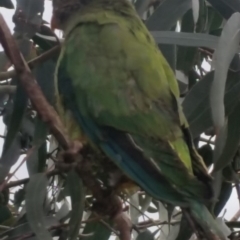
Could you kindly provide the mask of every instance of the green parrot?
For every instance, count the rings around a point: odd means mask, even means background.
[[[191,217],[204,234],[207,239],[227,239],[205,205],[210,202],[213,196],[211,185],[212,179],[209,175],[203,161],[194,148],[186,119],[178,101],[179,95],[179,90],[174,74],[151,35],[137,14],[131,3],[127,0],[53,0],[53,10],[52,27],[64,30],[65,38],[55,72],[55,86],[58,111],[72,139],[79,139],[86,148],[98,149],[99,153],[108,158],[133,182],[153,197],[165,203],[180,207],[189,213]]]

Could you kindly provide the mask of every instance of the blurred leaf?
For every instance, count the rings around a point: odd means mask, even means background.
[[[142,232],[137,236],[136,240],[154,240],[154,236],[151,231],[149,231],[148,229]]]
[[[199,0],[193,0],[192,3],[192,9],[193,19],[196,26],[197,23],[199,18],[200,6]]]
[[[189,227],[189,223],[186,219],[185,216],[183,216],[180,223],[180,228],[179,233],[176,239],[174,240],[189,240],[193,233],[193,230]]]
[[[214,171],[217,171],[222,169],[226,166],[232,161],[234,156],[238,149],[240,141],[240,103],[238,103],[229,115],[228,120],[227,134],[226,143],[223,149],[222,148],[222,153],[220,157],[217,160],[214,165]]]
[[[139,205],[142,213],[143,212],[148,211],[148,209],[152,201],[152,197],[147,195],[145,195],[144,199],[142,195],[139,195]],[[157,213],[157,208],[156,211]]]
[[[183,109],[186,116],[188,120],[192,134],[194,138],[196,137],[206,130],[212,126],[212,120],[209,99],[209,91],[211,84],[213,80],[214,72],[211,72],[205,75],[203,79],[196,84],[187,95],[184,100],[182,106],[183,104]],[[240,73],[238,72],[234,73],[232,72],[228,72],[225,93],[225,97],[224,99],[226,115],[230,113],[237,102],[238,102],[240,89],[240,81],[239,83]]]
[[[2,182],[8,174],[10,169],[17,161],[21,152],[21,138],[20,134],[17,134],[10,147],[6,154],[2,157],[0,159],[0,182]]]
[[[220,129],[220,131],[219,131],[215,141],[215,146],[213,154],[213,163],[215,164],[221,155],[223,150],[223,148],[226,142],[227,136],[227,122],[226,120],[224,124]],[[222,171],[221,170],[219,171],[214,171],[212,174],[213,180],[212,184],[214,192],[214,200],[217,200],[219,196],[223,179],[222,175]]]
[[[25,112],[27,105],[27,101],[28,99],[26,94],[23,88],[20,83],[18,83],[15,98],[14,96],[14,100],[13,113],[12,113],[10,122],[8,126],[8,130],[4,144],[3,150],[3,154],[2,159],[7,153],[7,152],[10,148],[18,132],[21,125],[21,122]]]
[[[160,46],[159,44],[159,47],[163,55],[174,72],[176,68],[176,46],[172,45],[161,44]]]
[[[37,116],[35,119],[35,130],[33,140],[33,146],[35,147],[34,151],[30,156],[26,164],[27,164],[28,171],[30,176],[39,172],[40,172],[44,171],[45,167],[46,159],[47,158],[46,139],[48,131],[48,128],[46,124]]]
[[[4,142],[3,149],[2,157],[0,159],[0,181],[3,181],[7,175],[12,165],[16,163],[20,154],[21,146],[21,135],[19,131],[22,121],[26,109],[27,103],[27,96],[20,83],[18,83],[16,93],[14,97],[14,101],[13,106],[11,100],[7,103],[6,108],[6,114],[9,114],[10,118],[9,120],[6,120],[6,125],[7,123],[8,129],[7,134]]]
[[[25,199],[25,189],[20,189],[14,193],[14,205],[17,207],[19,207],[21,204]]]
[[[212,85],[210,95],[210,101],[212,114],[214,125],[217,130],[221,130],[219,128],[223,127],[224,123],[225,114],[224,105],[224,95],[227,76],[229,66],[234,56],[237,51],[239,45],[240,35],[240,13],[235,13],[227,22],[223,29],[218,45],[214,54],[213,58],[215,69],[214,79]]]
[[[85,234],[90,234],[92,233],[93,235],[88,237],[88,240],[108,240],[111,234],[111,230],[101,223],[102,222],[96,221],[91,221],[87,223],[86,223],[85,227],[82,233]],[[93,214],[91,214],[88,219],[91,219],[95,217],[95,215]],[[107,223],[111,226],[110,222],[107,221]]]
[[[130,210],[130,216],[133,223],[134,224],[138,223],[138,218],[140,214],[139,209],[138,211],[139,201],[139,194],[138,192],[134,194],[130,197],[130,203],[131,203],[129,207],[130,207],[129,212]]]
[[[226,19],[230,18],[232,14],[236,12],[240,12],[240,1],[238,0],[207,0],[222,16]]]
[[[62,205],[60,209],[57,211],[56,215],[56,219],[58,219],[60,221],[65,221],[62,219],[65,219],[69,214],[70,216],[70,213],[69,204],[65,201]]]
[[[26,189],[26,206],[27,218],[32,230],[36,235],[39,239],[51,240],[52,238],[50,234],[46,228],[46,224],[45,217],[43,211],[43,206],[46,195],[46,189],[48,181],[46,175],[43,173],[40,173],[36,174],[31,177]]]
[[[30,223],[23,223],[23,224],[15,226],[14,228],[6,231],[0,234],[0,239],[14,240],[18,239],[24,235],[28,234],[32,232],[32,230],[29,224]],[[46,228],[51,226],[59,224],[55,217],[51,216],[47,216],[49,217],[45,217]]]
[[[223,20],[222,16],[216,11],[212,7],[208,7],[208,13],[207,20],[208,18],[207,26],[208,32],[211,33],[211,32],[220,28],[222,24]],[[221,34],[217,35],[220,36],[220,35]]]
[[[184,32],[164,31],[151,31],[151,33],[157,43],[166,44],[173,44],[181,46],[196,47],[205,47],[213,49],[215,49],[217,44],[219,40],[219,37],[203,33],[190,33]]]
[[[14,9],[14,6],[11,0],[0,0],[0,7],[4,7],[10,9]]]
[[[72,209],[69,224],[69,239],[73,240],[77,239],[78,236],[83,214],[85,198],[84,187],[82,181],[78,175],[74,170],[73,170],[69,172],[66,181],[67,186],[68,184],[70,194]]]
[[[54,98],[54,73],[56,64],[57,63],[51,60],[47,60],[49,61],[46,61],[42,64],[38,66],[34,69],[34,73],[36,77],[38,83],[44,95],[47,99],[50,104],[53,104],[55,99]]]
[[[240,222],[238,221],[228,221],[230,222],[226,222],[226,225],[231,228],[240,228]]]
[[[14,32],[21,35],[28,35],[28,37],[32,37],[39,28],[42,22],[42,16],[44,8],[44,0],[37,0],[39,1],[33,0],[17,0],[17,8],[15,13],[13,17],[13,21],[15,24]]]
[[[218,216],[226,204],[230,197],[232,192],[232,184],[228,182],[223,181],[222,184],[220,193],[218,198],[218,202],[215,204],[214,213],[217,217]]]
[[[178,235],[180,226],[178,225],[180,224],[175,224],[171,225],[170,223],[172,218],[171,219],[172,215],[175,215],[180,212],[174,207],[170,205],[166,205],[160,202],[159,203],[159,220],[162,222],[166,222],[170,224],[166,224],[165,224],[161,226],[161,233],[159,239],[160,240],[175,240]],[[181,214],[179,214],[172,220],[176,221],[180,221],[181,217]]]
[[[10,61],[9,60],[4,52],[0,52],[0,71],[6,71],[11,65]]]
[[[177,50],[177,68],[178,70],[182,70],[184,73],[188,73],[189,70],[192,69],[193,64],[195,56],[197,52],[197,49],[195,48],[191,48],[187,47],[179,46]],[[192,10],[188,10],[186,14],[183,17],[181,24],[181,31],[185,33],[194,31],[194,27]],[[185,43],[189,42],[185,40]],[[197,36],[194,36],[194,40],[196,37]],[[195,0],[197,1],[199,0]]]
[[[192,3],[191,0],[163,0],[159,6],[147,21],[146,24],[149,30],[153,31],[162,30],[167,30],[171,29],[182,16],[192,7]]]
[[[8,219],[12,217],[12,214],[7,205],[0,205],[0,213],[1,211],[0,218],[0,224],[3,225],[4,225],[3,223],[8,220]]]
[[[144,13],[148,6],[151,1],[152,0],[137,0],[134,5],[135,5],[136,10],[138,13],[141,18],[143,14]]]

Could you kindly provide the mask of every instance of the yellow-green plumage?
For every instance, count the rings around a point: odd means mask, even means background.
[[[122,0],[92,0],[77,11],[63,25],[66,38],[64,43],[56,72],[56,86],[59,110],[72,136],[81,140],[84,144],[96,147],[113,161],[125,174],[156,199],[175,205],[190,208],[190,212],[203,228],[207,226],[209,230],[202,229],[211,235],[210,230],[218,234],[220,239],[226,239],[218,229],[203,203],[213,197],[210,185],[211,180],[203,163],[193,147],[186,120],[178,102],[179,92],[175,77],[170,67],[160,52],[152,37],[128,1]],[[205,212],[207,220],[201,219]]]

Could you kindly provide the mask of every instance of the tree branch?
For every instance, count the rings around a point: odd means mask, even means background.
[[[15,71],[30,100],[31,100],[33,106],[40,116],[43,121],[47,123],[52,133],[64,150],[67,150],[74,160],[80,159],[80,155],[76,155],[78,154],[82,146],[80,142],[72,142],[68,136],[66,130],[52,106],[49,105],[35,79],[30,71],[29,67],[23,58],[17,46],[15,41],[11,35],[10,31],[5,22],[1,14],[0,15],[0,40],[4,49],[6,54],[14,65]],[[85,185],[92,191],[93,195],[105,208],[102,209],[104,213],[108,215],[114,222],[120,233],[120,240],[131,240],[131,223],[122,210],[122,201],[115,195],[106,196],[99,183],[92,174],[92,169],[88,167],[85,168],[85,161],[81,161],[81,166],[77,165],[77,170]]]

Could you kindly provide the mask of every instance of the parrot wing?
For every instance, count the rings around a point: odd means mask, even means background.
[[[156,198],[175,205],[186,206],[187,202],[185,198],[202,199],[207,199],[211,198],[210,178],[202,161],[194,149],[183,112],[178,102],[179,92],[175,76],[142,22],[137,18],[128,18],[127,14],[123,17],[107,10],[103,12],[95,12],[78,17],[66,32],[66,37],[56,72],[58,93],[64,107],[71,111],[76,121],[86,135],[89,141],[96,145],[127,175],[151,195]]]

